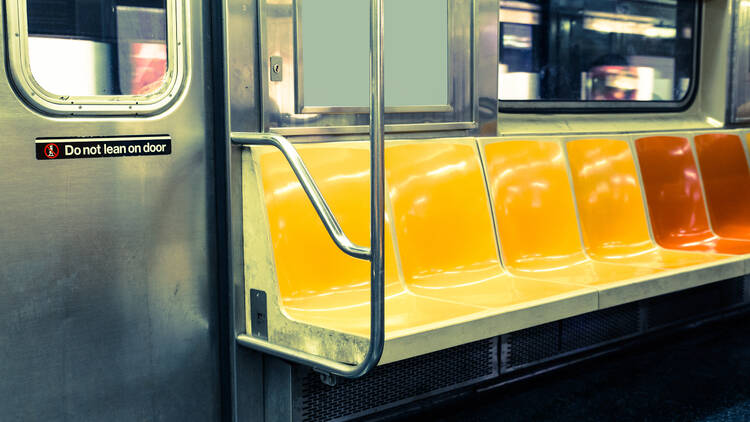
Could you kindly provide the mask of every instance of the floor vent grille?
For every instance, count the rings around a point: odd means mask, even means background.
[[[501,373],[510,372],[552,359],[638,334],[641,324],[640,310],[638,303],[632,303],[570,318],[565,320],[526,329],[511,333],[501,337]]]
[[[598,311],[514,332],[495,338],[475,342],[377,367],[372,373],[363,378],[354,380],[339,379],[335,387],[323,384],[318,373],[298,366],[294,371],[294,420],[311,421],[343,421],[375,413],[429,396],[445,392],[545,362],[575,354],[671,325],[696,320],[750,301],[745,279],[741,277]]]
[[[511,372],[550,360],[586,350],[674,324],[681,323],[730,308],[748,301],[746,294],[746,283],[743,277],[739,277],[637,302],[590,313],[543,325],[522,330],[501,336],[501,373]]]
[[[338,379],[335,387],[322,384],[319,374],[308,370],[302,377],[302,385],[300,411],[303,421],[321,421],[346,420],[367,412],[385,409],[402,403],[446,391],[483,380],[492,378],[498,375],[497,350],[497,339],[493,338],[463,345],[377,367],[374,371],[363,378],[354,380]]]
[[[691,319],[739,304],[744,301],[744,277],[739,277],[720,282],[645,300],[643,303],[646,308],[647,319],[646,324],[647,329],[655,329],[678,322]]]

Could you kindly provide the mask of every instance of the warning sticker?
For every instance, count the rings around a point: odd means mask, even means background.
[[[137,156],[170,155],[172,151],[170,136],[153,136],[151,137],[116,138],[49,139],[36,139],[36,160],[82,159],[89,158],[124,157]]]

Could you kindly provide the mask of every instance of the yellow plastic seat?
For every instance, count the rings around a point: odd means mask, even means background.
[[[282,155],[275,150],[265,149],[260,156],[261,172],[281,305],[287,316],[297,321],[350,334],[365,336],[369,335],[369,262],[355,259],[344,254],[333,243]],[[330,145],[299,146],[299,152],[345,232],[354,243],[369,246],[369,152],[367,143],[338,143]],[[415,295],[406,290],[398,274],[390,230],[390,222],[386,221],[386,337],[404,332],[423,330],[425,326],[454,321],[484,310],[483,308],[435,300]]]
[[[589,255],[596,260],[608,262],[671,269],[703,264],[727,259],[727,255],[669,250],[658,247],[651,239],[640,185],[633,156],[627,141],[603,139],[582,139],[567,142],[566,145],[584,244]]]
[[[576,212],[566,167],[566,162],[561,145],[555,141],[501,141],[487,144],[485,150],[488,176],[501,246],[504,265],[511,273],[528,277],[601,287],[610,283],[618,283],[654,275],[659,269],[637,266],[630,266],[594,261],[585,254],[579,233]]]
[[[386,256],[385,345],[382,364],[463,344],[690,286],[681,278],[631,287],[635,282],[661,277],[651,268],[596,262],[585,256],[578,232],[574,206],[560,143],[504,142],[487,146],[486,151],[494,208],[490,207],[487,189],[475,140],[421,140],[417,141],[388,141],[386,148]],[[369,263],[349,257],[334,245],[283,156],[273,148],[257,147],[243,151],[243,232],[247,327],[266,329],[269,342],[348,363],[360,362],[365,351],[370,328]],[[345,232],[357,244],[369,246],[369,150],[367,142],[338,142],[297,145],[298,150]],[[731,267],[709,267],[710,277],[732,278],[744,270],[744,261]],[[692,286],[705,283],[706,275],[693,270]],[[500,226],[496,233],[491,216],[493,211]],[[267,293],[258,297],[251,289]],[[503,247],[498,251],[497,233]]]
[[[488,196],[475,139],[447,140],[406,142],[389,145],[386,150],[386,176],[394,217],[394,225],[401,265],[408,290],[419,295],[451,301],[500,309],[504,307],[522,305],[563,295],[589,291],[581,286],[527,279],[511,275],[502,269],[500,264]]]

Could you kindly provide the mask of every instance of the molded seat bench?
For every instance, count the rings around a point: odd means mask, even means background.
[[[355,259],[346,255],[337,248],[328,235],[313,208],[282,155],[275,150],[260,155],[264,191],[282,308],[290,318],[341,332],[363,336],[369,335],[370,290],[369,262]],[[366,144],[341,144],[298,147],[299,152],[344,230],[354,243],[369,246],[369,153]],[[415,329],[438,322],[446,322],[482,311],[483,308],[444,302],[414,295],[407,291],[398,274],[388,216],[386,226],[386,332],[392,335],[404,330]]]
[[[604,308],[744,274],[744,263],[740,260],[707,256],[700,262],[694,254],[692,260],[682,261],[692,265],[704,263],[702,268],[655,264],[668,255],[652,250],[641,235],[640,239],[629,234],[618,239],[612,236],[622,236],[595,219],[591,225],[594,205],[585,204],[581,217],[589,221],[584,232],[588,231],[589,248],[584,249],[564,153],[561,143],[557,141],[502,141],[485,144],[488,177],[497,223],[504,265],[514,274],[548,280],[555,280],[594,286],[599,290],[599,307]],[[594,188],[587,185],[581,195],[596,194],[596,189],[609,190],[607,179],[628,180],[625,174],[606,175],[608,164],[603,158],[591,161],[594,166],[599,165],[605,174],[595,175],[596,170],[585,166],[587,145],[574,143],[574,167],[584,172],[590,182],[600,179]],[[639,219],[626,215],[626,221],[616,221],[617,216],[609,216],[611,224],[624,224],[628,230],[635,224],[643,224]],[[586,252],[593,246],[606,262],[591,258]],[[601,198],[605,207],[612,206],[613,197],[607,198],[594,195],[594,202]],[[606,250],[613,238],[620,251],[612,252]],[[632,257],[622,256],[617,262],[618,253],[630,253]],[[614,173],[618,171],[616,166],[609,169]],[[651,257],[644,258],[640,256],[650,253]]]
[[[451,140],[404,142],[389,145],[386,150],[387,173],[386,177],[392,203],[395,230],[401,266],[408,289],[416,294],[446,300],[499,309],[563,300],[566,295],[589,292],[579,285],[540,281],[511,275],[501,267],[485,181],[475,139]]]
[[[682,137],[666,136],[653,136],[636,139],[636,146],[644,188],[646,195],[652,229],[656,241],[665,248],[731,254],[750,254],[750,241],[719,236],[712,231],[709,225],[698,171],[688,139]]]
[[[603,222],[595,219],[584,250],[562,142],[554,141],[506,141],[483,143],[488,178],[484,174],[476,139],[389,141],[386,147],[386,340],[382,364],[677,290],[744,274],[744,261],[740,258],[718,261],[715,255],[672,252],[655,248],[644,235],[643,215],[625,213],[621,218],[627,229],[610,231]],[[282,154],[271,148],[257,147],[243,151],[243,232],[247,325],[274,343],[346,362],[358,362],[363,355],[369,333],[369,263],[346,256],[333,244]],[[298,150],[345,232],[357,244],[369,246],[369,150],[366,142],[339,142],[298,145]],[[593,218],[596,207],[638,206],[632,184],[633,170],[618,159],[627,161],[620,144],[601,149],[586,143],[570,143],[583,197],[597,194],[596,189],[612,189],[612,195],[599,195],[600,204],[580,205],[586,222]],[[584,171],[588,164],[610,159],[617,161],[611,167]],[[608,186],[621,180],[630,188]],[[680,267],[701,261],[705,265]],[[596,251],[594,260],[586,252]]]
[[[629,142],[622,140],[596,139],[582,139],[567,142],[566,146],[584,243],[588,254],[596,260],[609,262],[669,269],[704,264],[727,259],[726,255],[669,250],[660,247],[651,239],[639,180]]]
[[[739,136],[732,134],[705,134],[695,136],[694,141],[702,178],[711,225],[714,232],[719,236],[733,238],[750,239],[750,172],[742,142]]]
[[[387,210],[386,239],[386,342],[381,364],[592,311],[597,309],[597,292],[593,288],[510,276],[500,266],[486,189],[475,140],[389,142],[386,148],[388,209],[395,209],[396,221]],[[267,232],[273,246],[268,260],[253,255],[254,249],[246,247],[246,262],[267,267],[268,277],[259,277],[257,271],[246,271],[246,278],[256,274],[253,284],[269,293],[268,339],[310,352],[353,362],[361,355],[363,341],[369,334],[369,263],[348,257],[333,244],[281,154],[268,148],[254,148],[268,228]],[[369,245],[369,155],[367,142],[298,145],[299,152],[344,230],[353,241],[361,245]],[[246,189],[245,207],[252,206],[251,191]],[[352,352],[342,352],[346,343],[351,344]],[[248,174],[247,183],[252,184],[252,175]],[[339,344],[327,348],[326,343]]]
[[[560,143],[556,141],[502,141],[486,144],[485,149],[488,177],[493,200],[504,264],[512,273],[538,278],[560,280],[589,285],[598,285],[650,275],[657,271],[649,268],[624,266],[593,261],[584,252],[580,237],[575,207],[567,173],[565,157]]]

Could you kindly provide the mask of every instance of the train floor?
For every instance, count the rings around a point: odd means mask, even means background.
[[[630,348],[531,379],[480,393],[473,393],[426,410],[419,411],[396,419],[427,420],[439,422],[470,421],[607,421],[750,421],[750,312],[728,319],[709,323],[684,331],[670,333]]]

